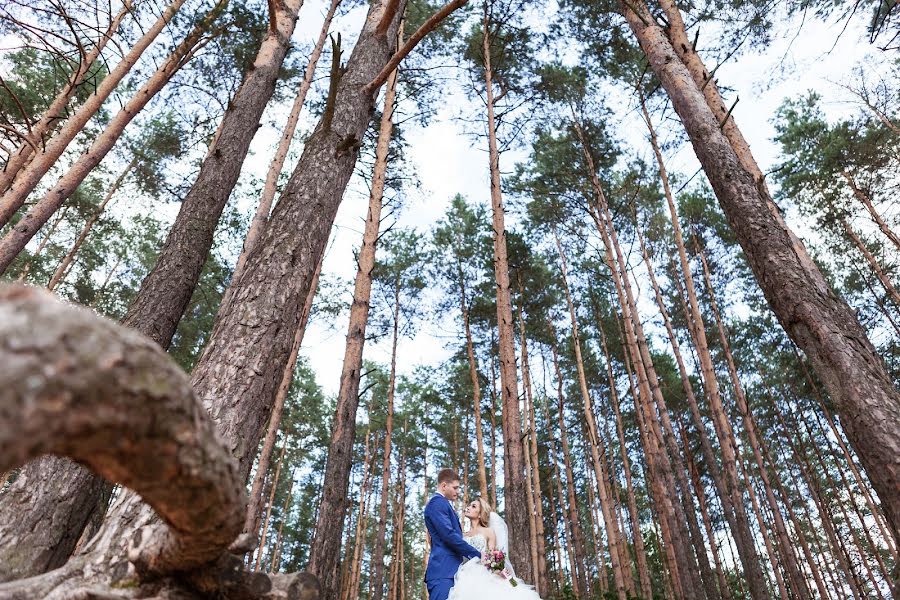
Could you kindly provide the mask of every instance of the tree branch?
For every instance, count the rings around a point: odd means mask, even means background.
[[[453,0],[432,15],[391,58],[378,75],[368,84],[363,88],[365,93],[370,94],[380,88],[399,64],[418,44],[426,35],[432,31],[449,15],[466,4],[468,0]]]
[[[131,558],[142,572],[163,573],[190,569],[220,557],[241,531],[245,494],[233,458],[217,436],[212,420],[194,395],[186,374],[154,343],[144,336],[84,309],[66,305],[41,289],[19,285],[0,286],[0,472],[10,470],[37,456],[50,453],[71,457],[104,477],[135,490],[169,527],[141,530],[132,541],[135,552]]]

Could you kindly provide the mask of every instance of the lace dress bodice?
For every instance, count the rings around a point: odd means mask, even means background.
[[[485,536],[481,534],[475,534],[475,535],[467,537],[466,541],[477,550],[482,553],[487,552],[487,541]]]

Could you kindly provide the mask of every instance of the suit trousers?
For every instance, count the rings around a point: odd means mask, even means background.
[[[442,578],[440,579],[434,579],[426,582],[429,600],[447,600],[450,592],[454,584],[454,578]]]

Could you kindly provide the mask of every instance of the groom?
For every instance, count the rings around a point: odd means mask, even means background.
[[[424,513],[425,524],[431,539],[431,549],[425,575],[425,581],[428,591],[429,600],[446,600],[453,585],[456,572],[464,561],[470,558],[480,557],[481,553],[463,539],[459,519],[451,504],[459,496],[460,478],[453,469],[442,469],[438,474],[438,483],[437,492],[427,504]]]

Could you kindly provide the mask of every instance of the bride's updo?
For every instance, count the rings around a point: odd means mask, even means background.
[[[486,528],[490,526],[489,525],[490,515],[492,511],[492,506],[483,498],[479,497],[475,499],[478,503],[479,507],[478,521],[481,526]]]

